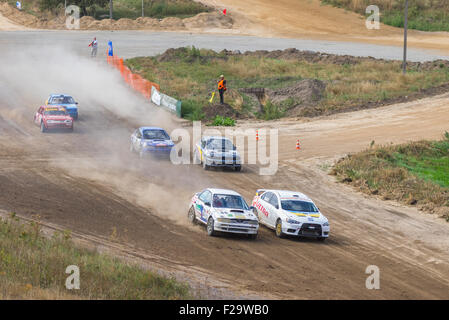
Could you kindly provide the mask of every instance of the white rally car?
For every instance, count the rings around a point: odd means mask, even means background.
[[[254,209],[254,213],[258,216],[260,223],[270,228],[275,230],[277,236],[282,237],[285,235],[289,235],[309,237],[315,237],[320,240],[324,240],[329,236],[330,228],[328,220],[319,210],[310,198],[299,192],[279,190],[265,190],[261,189],[257,191],[252,204]]]
[[[242,164],[241,162],[241,158],[232,141],[228,138],[217,136],[204,136],[196,145],[194,153],[195,162],[202,164],[205,171],[211,167],[225,167],[234,168],[235,171],[241,171]]]
[[[191,201],[190,208],[188,212],[188,219],[193,223],[199,222],[207,225],[207,231],[208,235],[213,236],[218,232],[226,232],[233,233],[246,234],[254,240],[257,236],[259,225],[257,217],[253,214],[253,210],[247,204],[243,197],[235,191],[223,189],[216,189],[208,188],[201,192],[194,195]]]

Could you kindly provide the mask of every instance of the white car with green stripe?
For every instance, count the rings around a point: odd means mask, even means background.
[[[267,190],[261,189],[257,191],[252,204],[254,212],[259,217],[259,222],[269,228],[274,229],[278,237],[282,237],[285,235],[308,237],[314,237],[320,240],[324,240],[329,237],[330,230],[329,221],[320,211],[311,199],[302,193],[298,192],[282,190]]]
[[[258,218],[253,214],[253,208],[248,206],[243,197],[238,193],[232,190],[208,188],[194,195],[192,199],[188,213],[188,218],[191,223],[200,223],[206,225],[208,235],[213,236],[220,232],[245,234],[254,239],[257,237],[259,226]]]

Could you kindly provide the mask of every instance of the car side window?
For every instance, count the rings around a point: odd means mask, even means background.
[[[206,204],[206,203],[210,204],[211,202],[211,192],[207,190],[205,191],[204,192],[200,194],[199,198],[202,202]]]
[[[143,138],[142,137],[142,135],[139,129],[136,134],[136,137],[139,139]]]
[[[279,208],[278,197],[274,194],[273,193],[269,201],[271,205],[272,205],[277,209]]]
[[[206,146],[206,142],[207,141],[203,140],[201,142],[201,148],[203,148],[203,150]]]
[[[271,196],[271,192],[265,192],[261,197],[261,199],[267,202],[269,202],[269,200]]]

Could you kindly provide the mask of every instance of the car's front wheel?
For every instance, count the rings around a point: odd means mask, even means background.
[[[216,232],[214,228],[214,221],[212,217],[210,217],[207,224],[207,234],[210,236],[215,236],[216,234]]]
[[[241,166],[237,166],[233,169],[237,172],[240,172],[241,170]]]
[[[253,240],[257,239],[257,235],[259,234],[249,234],[248,237],[249,239]]]
[[[276,227],[275,232],[277,237],[282,238],[284,237],[284,233],[282,231],[282,220],[280,219],[278,219],[276,223]]]
[[[209,170],[210,166],[206,164],[206,161],[203,161],[203,169],[205,170]]]
[[[317,240],[323,242],[326,240],[326,237],[318,237]]]
[[[45,126],[43,121],[41,122],[40,131],[43,133],[45,133],[47,130]]]
[[[188,219],[192,224],[196,224],[196,219],[195,210],[193,206],[189,209],[188,215]]]

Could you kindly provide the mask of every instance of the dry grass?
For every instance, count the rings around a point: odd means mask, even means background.
[[[140,73],[147,79],[159,83],[164,92],[184,102],[188,100],[190,105],[200,108],[208,103],[211,94],[216,88],[216,80],[220,74],[225,74],[228,82],[228,89],[259,87],[274,89],[290,85],[299,80],[308,78],[321,80],[327,84],[324,97],[316,106],[308,107],[303,110],[302,116],[313,116],[363,108],[368,103],[381,103],[445,84],[449,82],[449,70],[446,66],[424,69],[420,69],[415,65],[411,65],[407,74],[402,76],[400,61],[362,60],[358,63],[352,64],[339,64],[328,62],[311,63],[304,60],[292,60],[240,55],[226,58],[210,50],[200,50],[192,48],[186,51],[178,51],[177,61],[159,61],[153,57],[142,57],[130,59],[125,62],[136,72]],[[227,95],[227,103],[239,110],[250,110],[242,97]]]
[[[448,136],[439,141],[422,141],[394,146],[383,146],[373,147],[357,154],[347,156],[336,163],[331,172],[339,181],[349,183],[364,192],[369,194],[378,195],[384,199],[396,200],[409,205],[415,205],[423,210],[437,213],[449,220],[449,140]]]
[[[42,236],[39,223],[23,224],[12,214],[10,219],[0,219],[0,299],[182,299],[191,298],[189,287],[170,278],[166,278],[132,264],[104,254],[77,247],[72,242],[68,233],[60,234],[54,234],[51,238]],[[69,265],[77,265],[80,270],[80,290],[67,290],[64,283],[69,275],[64,272]]]
[[[449,31],[449,25],[448,21],[449,13],[449,1],[445,0],[413,0],[409,2],[409,28],[425,31]],[[403,27],[404,19],[404,0],[322,0],[323,3],[329,4],[347,9],[365,15],[366,8],[370,5],[376,5],[380,8],[381,22],[397,27]]]

